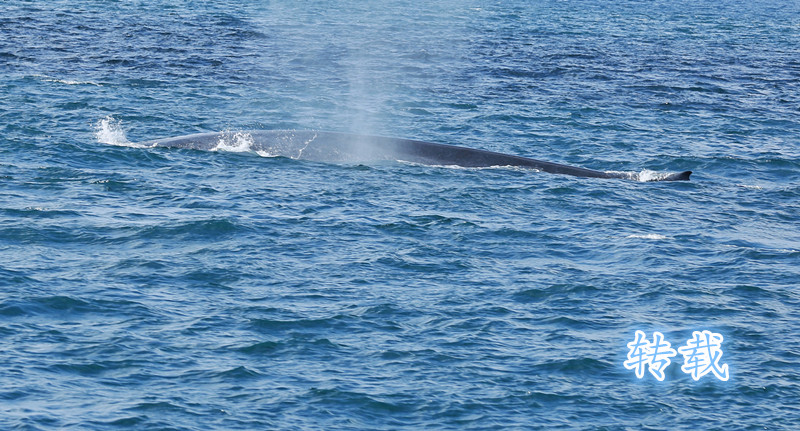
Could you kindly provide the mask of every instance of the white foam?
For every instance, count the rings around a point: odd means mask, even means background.
[[[764,188],[762,187],[757,185],[753,185],[737,184],[740,187],[753,190],[761,190]]]
[[[102,84],[90,81],[80,81],[64,79],[53,78],[45,75],[33,75],[34,77],[39,78],[46,82],[51,82],[63,84],[68,85],[85,85],[102,86]]]
[[[628,238],[645,239],[652,240],[664,240],[668,239],[668,237],[663,235],[658,234],[654,234],[650,233],[652,234],[632,234],[625,237]]]
[[[612,170],[610,171],[603,171],[606,173],[615,175],[619,175],[619,178],[627,179],[635,181],[640,181],[640,174],[635,172],[625,171],[616,171]]]
[[[256,150],[255,153],[260,156],[263,157],[268,157],[270,158],[275,157],[279,157],[279,155],[278,154],[274,154],[267,151],[261,150]]]
[[[69,85],[85,85],[102,86],[101,84],[90,81],[77,81],[73,80],[53,79],[48,79],[47,81],[59,83]]]
[[[634,176],[637,181],[643,182],[656,181],[667,176],[668,174],[661,173],[650,170],[644,169]]]
[[[660,172],[644,169],[638,173],[632,173],[631,178],[637,181],[642,182],[646,182],[659,181],[669,177],[675,173],[671,172]]]
[[[648,182],[659,181],[669,177],[674,174],[671,172],[660,172],[644,169],[640,172],[624,171],[605,171],[608,173],[621,175],[625,178],[635,181],[642,182]]]
[[[528,172],[543,172],[538,169],[520,166],[506,165],[478,166],[444,165],[446,164],[434,164],[410,161],[400,159],[396,159],[395,161],[402,164],[413,166],[430,167],[435,168],[472,171],[475,170],[479,171],[482,170],[495,170],[499,169],[523,171]]]

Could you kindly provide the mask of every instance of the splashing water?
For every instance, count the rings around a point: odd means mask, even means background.
[[[279,155],[266,150],[256,149],[255,142],[251,134],[246,132],[235,132],[227,131],[222,133],[215,147],[211,148],[210,151],[234,152],[241,153],[254,153],[262,157],[275,157]]]
[[[633,181],[642,182],[651,182],[660,181],[674,174],[674,172],[661,172],[644,169],[640,172],[626,171],[606,171],[607,173],[620,174],[624,174],[625,178],[629,179]]]
[[[632,173],[632,179],[641,182],[648,182],[659,181],[670,176],[673,173],[669,172],[660,172],[644,169],[638,173]]]
[[[209,151],[238,152],[251,152],[254,144],[253,138],[251,134],[244,132],[233,132],[227,131],[222,133],[215,147]]]
[[[125,146],[140,147],[140,146],[129,141],[126,136],[121,124],[121,121],[116,119],[110,115],[98,121],[95,126],[95,137],[99,143],[121,146]]]

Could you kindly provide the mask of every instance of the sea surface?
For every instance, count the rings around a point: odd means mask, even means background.
[[[648,429],[767,430],[798,429],[800,408],[800,3],[793,1],[386,1],[1,1],[0,11],[0,430],[372,430]],[[311,129],[395,137],[466,146],[601,170],[656,173],[694,170],[690,182],[648,182],[578,178],[505,167],[475,169],[395,163],[322,163],[259,155],[251,151],[207,151],[139,147],[136,142],[195,133],[254,129]],[[705,329],[723,337],[715,360],[727,381],[711,372],[696,380],[684,370],[685,356],[673,356],[662,381],[624,366],[638,329],[652,341],[656,331],[677,350]]]

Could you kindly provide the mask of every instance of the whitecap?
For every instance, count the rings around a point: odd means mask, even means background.
[[[668,239],[668,237],[663,235],[658,234],[654,234],[650,233],[652,234],[632,234],[625,237],[628,238],[645,239],[652,240],[664,240]]]

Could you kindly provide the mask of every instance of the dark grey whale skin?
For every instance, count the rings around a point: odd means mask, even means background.
[[[281,156],[296,159],[323,162],[361,163],[383,161],[402,161],[427,165],[471,167],[493,167],[508,166],[528,168],[549,173],[595,178],[635,179],[635,174],[620,172],[605,172],[494,152],[451,145],[432,143],[423,141],[333,132],[278,130],[255,130],[242,132],[204,133],[146,141],[139,145],[150,147],[168,147],[203,150],[213,150],[222,142],[232,145],[238,141],[247,143],[249,151],[265,152],[273,156]],[[688,181],[692,171],[686,171],[657,176],[652,181]]]

